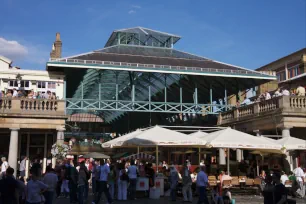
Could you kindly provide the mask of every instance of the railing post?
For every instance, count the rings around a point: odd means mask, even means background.
[[[21,100],[18,99],[14,100],[13,98],[12,102],[12,106],[11,109],[13,113],[20,113],[21,109],[22,111],[21,106]]]
[[[253,104],[253,112],[256,116],[257,113],[258,115],[260,111],[259,102],[257,102]]]
[[[290,105],[290,96],[283,96],[279,98],[278,103],[279,108],[278,106],[278,108],[282,109],[287,108],[291,108]]]
[[[182,106],[183,99],[181,98],[183,97],[182,94],[182,87],[180,87],[180,111],[182,112],[183,109]]]
[[[220,125],[222,124],[222,113],[219,113],[218,120],[217,124]]]
[[[83,105],[84,93],[84,86],[82,81],[81,83],[81,100],[82,98],[81,105],[82,110],[83,109]]]
[[[234,110],[234,118],[237,119],[239,118],[239,112],[238,108]]]
[[[147,87],[149,88],[149,111],[151,111],[151,86]]]

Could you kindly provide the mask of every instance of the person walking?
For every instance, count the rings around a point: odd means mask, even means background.
[[[119,166],[119,171],[117,179],[118,193],[118,200],[127,200],[127,190],[128,180],[129,178],[126,172],[125,165],[124,163],[120,163]]]
[[[13,204],[17,202],[17,198],[15,192],[17,192],[19,186],[18,183],[13,176],[14,172],[14,169],[9,167],[6,170],[6,174],[0,181],[0,203],[7,204]]]
[[[2,157],[1,160],[2,161],[1,168],[1,176],[4,177],[6,173],[6,171],[9,166],[8,162],[6,161],[6,157]]]
[[[135,200],[136,186],[137,182],[137,178],[138,170],[134,160],[131,160],[130,165],[128,168],[129,185],[129,193],[130,193],[129,195],[131,200]]]
[[[111,165],[110,168],[110,172],[108,176],[108,180],[109,188],[110,195],[113,201],[114,198],[115,190],[116,171],[115,173],[115,170],[114,165]]]
[[[98,191],[99,187],[100,171],[100,162],[101,161],[97,160],[95,162],[95,168],[93,174],[95,174],[93,181],[93,193],[95,196]]]
[[[92,192],[93,196],[96,191],[96,182],[95,178],[96,172],[95,174],[96,170],[96,161],[93,160],[92,163],[91,178],[91,180]]]
[[[25,177],[26,166],[26,162],[27,158],[26,156],[24,157],[23,157],[22,161],[20,163],[20,177],[23,178]]]
[[[199,195],[199,199],[197,203],[199,204],[202,203],[209,204],[207,196],[206,188],[208,184],[208,178],[205,172],[205,166],[201,166],[200,168],[200,172],[197,174],[197,178],[196,182]]]
[[[88,188],[89,183],[88,182],[88,181],[90,177],[90,173],[89,173],[84,161],[83,160],[80,164],[79,174],[78,179],[78,198],[79,204],[83,204],[85,199],[85,203],[87,202],[88,196],[88,191],[86,191],[86,187]]]
[[[108,165],[103,161],[105,160],[101,160],[100,174],[99,185],[99,190],[95,200],[92,204],[98,204],[100,200],[100,199],[103,192],[107,198],[107,200],[109,204],[112,203],[112,199],[110,195],[107,182],[108,180],[108,174],[110,173],[110,169]]]
[[[46,169],[46,173],[43,178],[42,182],[48,186],[48,188],[44,193],[45,198],[46,200],[45,204],[52,204],[53,202],[54,196],[54,192],[56,188],[58,180],[58,178],[54,171],[51,167],[48,166]]]
[[[296,177],[297,181],[297,182],[299,185],[299,189],[297,191],[298,196],[302,198],[305,196],[305,188],[304,183],[305,175],[303,170],[300,165],[295,169],[293,170],[295,171],[293,171]]]
[[[76,203],[77,201],[77,192],[78,172],[75,167],[67,163],[65,166],[66,166],[65,175],[65,179],[69,181],[68,185],[69,187],[69,191],[70,203]]]
[[[177,171],[174,165],[171,165],[170,170],[169,180],[170,184],[171,196],[171,201],[176,201],[176,193],[177,185],[179,180],[179,176]]]
[[[29,204],[38,204],[46,202],[45,201],[45,197],[44,199],[43,192],[45,192],[48,188],[48,186],[42,182],[38,180],[37,170],[34,168],[35,169],[31,169],[30,172],[32,175],[31,179],[32,180],[28,181],[26,189],[26,203]]]
[[[182,174],[182,178],[183,186],[182,190],[184,201],[185,202],[192,202],[192,190],[191,188],[192,184],[192,180],[190,174],[190,172],[188,168],[187,163],[185,163],[183,169]]]

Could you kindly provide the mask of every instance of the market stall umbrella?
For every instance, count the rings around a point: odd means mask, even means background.
[[[204,136],[199,137],[207,142],[206,146],[208,147],[221,148],[227,148],[229,152],[230,147],[231,148],[238,149],[248,149],[263,150],[267,149],[272,150],[277,150],[281,151],[281,145],[271,141],[269,141],[266,139],[255,136],[239,131],[229,128],[225,128],[227,129],[220,130],[209,134]],[[229,157],[227,157],[227,169],[229,173]]]
[[[277,144],[279,144],[284,148],[287,150],[306,150],[306,140],[299,139],[294,137],[289,136],[278,140],[275,140]]]
[[[159,126],[156,126],[145,130],[133,137],[129,138],[122,142],[122,146],[131,146],[131,147],[135,146],[146,147],[161,146],[186,147],[197,146],[202,146],[206,144],[206,141],[196,137],[191,139],[188,135],[172,130],[164,128]]]
[[[140,129],[137,130],[127,134],[114,139],[104,143],[102,145],[103,148],[108,148],[121,147],[123,143],[123,142],[136,136],[141,133],[142,133],[142,130],[138,130]]]
[[[204,132],[203,132],[199,130],[199,131],[189,134],[189,136],[200,138],[198,137],[204,137],[208,135],[208,133]],[[201,160],[201,147],[199,147],[198,152],[199,150],[198,159],[199,164],[200,164]]]
[[[199,130],[199,131],[189,134],[189,136],[198,137],[202,137],[207,135],[210,133],[203,132]]]
[[[156,163],[158,166],[158,147],[161,146],[185,147],[189,147],[196,146],[194,147],[202,146],[206,144],[206,141],[195,137],[191,139],[188,135],[172,130],[160,127],[161,126],[156,126],[154,127],[153,127],[143,131],[139,134],[122,142],[122,146],[131,146],[150,147],[155,146],[156,148]]]
[[[96,152],[92,152],[83,156],[84,158],[88,158],[101,159],[109,159],[110,157],[110,156],[100,153]]]
[[[262,138],[229,128],[225,128],[227,129],[220,130],[198,138],[205,140],[207,142],[206,146],[208,147],[223,148],[244,149],[253,149],[257,150],[261,149],[266,150],[264,149],[275,150],[281,150],[281,145],[276,143],[277,142],[270,141],[264,138]]]

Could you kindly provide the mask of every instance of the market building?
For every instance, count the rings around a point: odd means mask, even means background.
[[[231,109],[236,105],[237,97],[242,91],[277,79],[273,72],[267,71],[260,72],[217,61],[175,49],[175,45],[181,38],[180,36],[141,27],[117,30],[111,34],[103,48],[69,57],[61,57],[62,45],[59,33],[57,34],[45,71],[35,71],[12,68],[10,60],[2,57],[1,64],[1,91],[7,92],[16,89],[23,93],[33,91],[45,95],[45,92],[55,93],[56,99],[12,98],[2,98],[0,107],[1,113],[1,133],[7,142],[3,149],[3,155],[8,155],[10,163],[15,162],[21,156],[39,155],[45,166],[51,157],[50,152],[51,145],[58,141],[64,142],[64,133],[67,143],[78,140],[79,149],[72,145],[76,155],[96,149],[107,139],[143,127],[153,126],[157,124],[170,125],[193,125],[208,126],[216,124],[218,114]],[[16,151],[18,145],[20,152]]]

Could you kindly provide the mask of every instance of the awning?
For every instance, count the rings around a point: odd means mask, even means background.
[[[197,137],[202,137],[208,135],[208,133],[200,131],[195,132],[188,135],[190,136]]]
[[[286,150],[306,150],[306,140],[304,140],[289,136],[290,137],[285,137],[281,139],[277,140],[275,140],[277,144],[279,144],[283,146]]]
[[[134,131],[125,135],[119,137],[104,143],[102,145],[103,148],[111,148],[118,147],[122,146],[123,142],[136,136],[142,132],[141,130],[138,130]]]
[[[192,138],[188,135],[172,130],[160,127],[161,126],[156,126],[149,129],[143,131],[139,134],[134,137],[129,138],[122,142],[122,146],[141,147],[146,146],[144,147],[163,146],[183,146],[181,147],[188,146],[202,146],[206,144],[206,141],[198,138],[192,137]]]
[[[205,145],[209,147],[220,148],[224,148],[245,149],[272,149],[279,150],[281,149],[281,145],[280,145],[275,142],[269,141],[266,139],[255,136],[239,131],[230,128],[226,128],[226,129],[214,132],[202,137],[198,137],[200,138],[207,141],[207,145]]]

